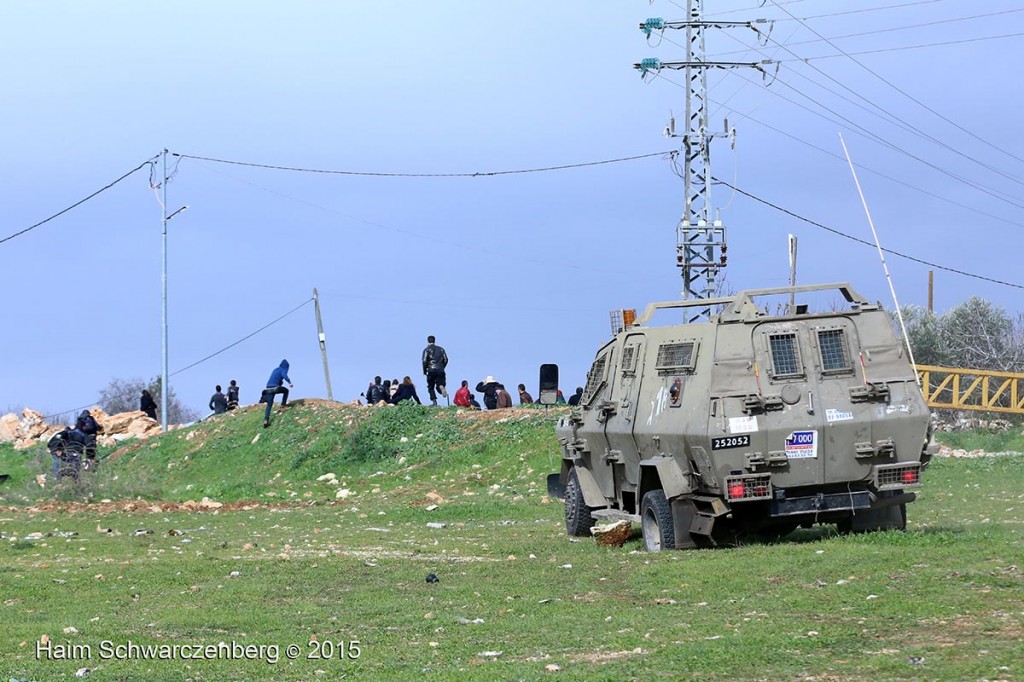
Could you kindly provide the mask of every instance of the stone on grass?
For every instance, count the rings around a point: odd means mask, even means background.
[[[616,546],[621,546],[632,537],[632,523],[627,520],[620,520],[609,524],[597,525],[591,528],[591,532],[594,536],[597,544]]]

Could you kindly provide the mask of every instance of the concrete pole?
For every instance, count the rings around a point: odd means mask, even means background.
[[[313,296],[318,336],[318,340],[322,356],[325,378],[328,399],[333,401],[333,396],[329,371],[325,335],[323,329],[317,288],[313,288]]]

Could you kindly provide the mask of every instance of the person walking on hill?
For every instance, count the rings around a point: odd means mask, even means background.
[[[521,383],[518,386],[518,392],[520,400],[520,405],[523,406],[528,405],[533,403],[533,399],[531,395],[527,392],[525,385]]]
[[[435,343],[435,337],[431,334],[427,339],[427,345],[422,354],[422,362],[423,372],[426,377],[428,392],[432,405],[436,407],[437,403],[435,389],[442,396],[447,398],[445,369],[448,363],[448,359],[445,349]]]
[[[266,402],[265,418],[263,424],[264,428],[270,427],[270,416],[276,395],[282,394],[282,407],[286,407],[289,393],[289,390],[282,385],[286,382],[290,385],[288,387],[295,388],[288,375],[289,363],[285,358],[276,369],[274,369],[268,380],[266,387],[263,391],[261,400]]]
[[[227,410],[233,410],[237,408],[239,404],[239,388],[235,380],[231,380],[227,392]]]
[[[213,412],[215,414],[221,414],[226,412],[228,408],[228,403],[227,398],[223,395],[220,384],[215,387],[215,392],[211,398],[209,403],[209,407]]]
[[[143,389],[140,399],[140,410],[144,412],[146,416],[154,420],[157,420],[157,404],[149,392],[150,391]]]
[[[583,387],[577,387],[575,393],[569,397],[568,402],[568,406],[578,406],[582,397],[583,393]]]

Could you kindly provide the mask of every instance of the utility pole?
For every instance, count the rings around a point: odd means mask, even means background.
[[[685,29],[688,55],[685,61],[665,62],[655,58],[644,59],[633,67],[641,71],[642,76],[665,69],[681,70],[685,73],[687,91],[686,106],[686,132],[676,134],[674,117],[665,132],[667,136],[681,138],[683,144],[685,209],[677,228],[676,262],[682,271],[682,298],[708,299],[715,295],[716,278],[727,262],[726,230],[719,216],[713,216],[711,196],[712,179],[710,153],[710,143],[714,137],[734,137],[734,131],[727,127],[723,133],[711,133],[708,123],[707,102],[708,98],[707,69],[747,67],[761,70],[761,62],[748,63],[707,61],[705,57],[704,29],[746,27],[757,31],[753,22],[702,21],[701,0],[687,0],[687,21],[666,21],[660,18],[652,18],[639,25],[649,38],[652,32],[670,29]],[[711,315],[710,308],[699,309],[691,321]]]
[[[161,422],[162,432],[166,433],[168,429],[168,385],[169,381],[168,360],[168,303],[167,270],[167,224],[169,219],[167,211],[167,158],[168,150],[164,149],[162,153],[162,231],[162,348],[161,413]]]
[[[162,195],[161,203],[162,211],[162,362],[161,385],[161,426],[164,433],[168,431],[168,406],[169,384],[168,359],[168,298],[167,275],[167,224],[175,216],[188,208],[187,204],[168,215],[167,210],[167,186],[168,182],[167,167],[167,161],[168,149],[163,149],[162,154],[162,161],[163,169],[161,189]]]
[[[313,295],[314,304],[318,335],[318,340],[322,356],[328,400],[333,400],[332,390],[329,372],[325,335],[323,329],[318,293],[317,289],[313,288]]]
[[[929,314],[933,313],[933,305],[934,283],[934,271],[929,269],[928,274],[928,278],[927,307]]]

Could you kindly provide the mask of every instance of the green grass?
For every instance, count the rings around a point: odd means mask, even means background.
[[[1020,427],[1015,427],[1005,431],[971,430],[952,432],[940,432],[936,434],[936,439],[941,443],[955,449],[963,449],[969,451],[981,449],[987,452],[1011,452],[1024,453],[1024,430]]]
[[[917,502],[909,506],[909,531],[839,537],[829,527],[798,531],[783,541],[727,549],[647,554],[637,538],[618,549],[565,537],[561,504],[544,496],[544,475],[557,467],[552,417],[534,411],[502,423],[461,419],[451,410],[331,410],[313,405],[286,411],[264,432],[254,412],[187,430],[107,459],[101,474],[143,480],[164,499],[291,500],[287,505],[202,513],[117,512],[118,506],[6,507],[0,520],[0,673],[21,680],[66,680],[80,667],[95,668],[92,679],[292,680],[347,679],[644,679],[1022,679],[1020,651],[1024,632],[1024,457],[933,461]],[[100,660],[102,641],[123,645],[129,640],[139,644],[216,645],[219,641],[279,646],[279,662]],[[35,660],[34,645],[44,633],[54,642],[92,646],[92,660]],[[0,451],[0,465],[17,469],[14,491],[36,504],[55,491],[31,491],[32,471],[23,454]],[[308,660],[328,642],[360,641],[358,659]],[[328,470],[345,480],[338,486],[314,480]],[[427,511],[429,492],[444,497],[437,510]],[[298,645],[300,659],[286,660],[286,645]],[[351,498],[334,500],[340,486],[354,491]],[[431,571],[441,582],[424,582]]]

